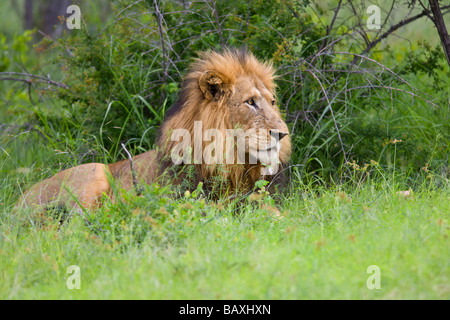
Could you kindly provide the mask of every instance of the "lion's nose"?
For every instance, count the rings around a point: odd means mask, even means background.
[[[283,139],[284,137],[288,135],[288,133],[284,133],[280,132],[279,135],[279,140]]]
[[[288,135],[288,133],[278,132],[280,131],[269,130],[269,133],[271,136],[279,141],[284,138],[284,137]]]

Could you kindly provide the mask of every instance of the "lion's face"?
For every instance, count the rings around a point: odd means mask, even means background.
[[[267,157],[271,154],[278,153],[284,143],[289,145],[288,129],[279,112],[275,95],[265,86],[263,81],[257,77],[244,76],[237,79],[234,92],[228,101],[229,115],[229,123],[232,128],[242,128],[245,135],[246,133],[246,149],[250,155],[264,163],[268,162]]]
[[[251,169],[252,181],[263,175],[272,175],[277,172],[278,164],[286,164],[289,160],[291,147],[288,129],[280,114],[275,96],[274,70],[270,64],[258,61],[251,53],[244,51],[226,51],[222,53],[212,52],[202,53],[186,75],[180,97],[173,111],[163,125],[159,145],[164,147],[164,154],[170,154],[171,159],[178,159],[176,163],[193,163],[201,166],[202,176],[214,174],[217,164],[246,164],[246,166],[227,167],[231,177],[238,175],[243,179]],[[235,145],[229,149],[229,141]],[[230,131],[233,138],[229,139]]]
[[[269,165],[263,174],[272,174],[277,171],[275,163],[285,163],[290,154],[290,142],[288,129],[280,114],[275,96],[273,83],[268,84],[256,74],[241,74],[234,77],[232,84],[227,83],[227,79],[225,75],[216,70],[207,70],[199,77],[199,85],[208,104],[208,114],[214,114],[214,110],[223,117],[223,121],[227,124],[227,129],[234,129],[233,135],[237,138],[238,149],[240,144],[244,144],[247,162]]]

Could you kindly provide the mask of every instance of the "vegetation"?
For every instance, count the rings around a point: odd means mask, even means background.
[[[116,0],[105,16],[101,13],[109,1],[80,1],[83,22],[80,30],[66,30],[60,36],[44,35],[36,29],[21,32],[21,22],[14,13],[1,21],[0,40],[0,299],[106,298],[203,299],[449,299],[448,245],[450,202],[449,170],[450,122],[450,71],[439,35],[427,14],[432,15],[414,1],[393,1],[382,10],[382,29],[367,29],[369,2],[272,0],[232,1],[140,1]],[[177,95],[184,72],[199,50],[245,45],[261,59],[271,59],[278,70],[278,100],[292,135],[293,157],[288,171],[289,187],[283,195],[272,195],[262,191],[239,202],[223,200],[212,202],[204,197],[201,186],[174,198],[172,186],[148,185],[140,194],[127,193],[127,204],[107,202],[100,210],[81,212],[48,211],[44,216],[29,209],[12,212],[19,195],[34,183],[68,167],[93,161],[107,163],[127,158],[121,143],[134,155],[154,148],[157,130]],[[81,290],[70,290],[65,286],[70,264],[81,268]],[[369,290],[367,268],[373,264],[381,268],[381,289]],[[13,10],[14,2],[1,2],[2,12]],[[450,9],[441,5],[444,17]]]

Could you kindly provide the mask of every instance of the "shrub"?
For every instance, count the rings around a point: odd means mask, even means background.
[[[331,24],[325,27],[311,8],[320,8],[317,4],[295,0],[215,1],[184,2],[172,1],[114,1],[112,18],[95,31],[86,27],[54,42],[45,40],[36,48],[52,58],[67,88],[60,87],[55,91],[41,92],[50,95],[57,104],[51,110],[39,107],[36,111],[41,131],[50,137],[58,136],[59,149],[67,149],[91,156],[71,157],[79,161],[114,161],[125,157],[119,143],[124,142],[132,153],[136,154],[153,148],[158,129],[168,108],[174,103],[186,68],[200,50],[220,49],[226,46],[246,46],[260,58],[272,60],[278,70],[278,96],[279,104],[291,130],[294,151],[290,171],[302,180],[312,174],[328,181],[345,178],[348,172],[340,169],[344,163],[354,160],[363,165],[373,159],[390,168],[402,168],[414,175],[427,163],[434,163],[434,167],[445,166],[445,159],[448,152],[449,130],[442,105],[448,102],[445,97],[445,84],[437,80],[444,73],[442,52],[424,43],[399,66],[390,68],[379,62],[380,52],[365,54],[358,34],[351,31],[352,18],[335,27]],[[428,96],[415,87],[417,77],[432,77],[436,91],[436,98]],[[391,48],[384,48],[384,61],[389,63],[396,54]],[[394,148],[388,142],[396,139],[403,141]]]

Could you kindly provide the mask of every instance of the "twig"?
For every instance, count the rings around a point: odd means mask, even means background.
[[[334,15],[330,24],[327,29],[327,32],[322,43],[319,48],[319,51],[325,47],[327,42],[327,40],[333,27],[337,17],[339,11],[342,3],[342,0],[340,0],[335,10],[334,11]]]
[[[318,78],[313,72],[308,71],[306,72],[310,73],[313,77],[319,84],[326,99],[328,103],[329,108],[337,133],[341,146],[341,151],[342,151],[345,162],[347,162],[347,156],[345,150],[344,144],[341,136],[338,124],[336,120],[332,106],[332,101],[330,101],[326,92],[326,91],[323,86],[321,81]]]
[[[58,42],[49,35],[40,30],[37,31],[37,32],[47,39],[53,43],[54,43]],[[70,49],[65,48],[66,51],[70,57],[73,57],[74,55],[70,50]]]
[[[68,89],[69,87],[66,85],[62,83],[50,80],[51,79],[41,76],[27,73],[13,72],[0,72],[0,76],[24,76],[32,78],[37,79],[36,82],[45,83],[56,86],[60,88]],[[20,81],[28,83],[32,83],[34,81],[25,79],[17,78],[6,77],[2,77],[0,80],[11,80]]]
[[[367,45],[369,45],[370,42],[365,30],[362,26],[363,25],[361,22],[361,15],[359,15],[352,1],[351,0],[347,0],[350,5],[355,16],[358,20],[358,26],[360,30],[360,33],[362,37],[366,44]]]
[[[138,196],[140,196],[142,192],[142,188],[138,188],[137,174],[136,173],[133,160],[131,155],[123,143],[121,143],[121,145],[124,150],[128,156],[128,157],[130,164],[133,185],[135,189]]]
[[[218,12],[216,6],[216,2],[211,0],[213,13],[216,21],[217,26],[217,30],[219,37],[222,48],[223,47],[225,46],[225,42],[223,36],[223,34],[220,21],[219,22],[219,17]]]
[[[167,67],[167,54],[165,46],[165,42],[163,32],[163,27],[162,25],[163,21],[163,17],[158,6],[158,4],[157,0],[153,0],[154,7],[155,9],[155,13],[157,20],[158,29],[161,43],[161,47],[163,56],[162,66],[163,70],[163,77],[162,82],[164,85],[168,76]],[[165,85],[162,90],[163,91],[160,98],[160,103],[161,105],[166,96],[166,92]]]
[[[429,16],[427,10],[423,10],[421,13],[407,19],[405,19],[396,24],[392,26],[384,33],[379,37],[373,41],[368,44],[366,48],[361,54],[363,55],[367,53],[373,48],[381,41],[400,28],[412,22],[425,16]],[[445,6],[445,7],[440,8],[444,10],[450,8],[450,6]]]

